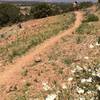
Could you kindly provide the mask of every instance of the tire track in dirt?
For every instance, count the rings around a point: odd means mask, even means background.
[[[16,62],[13,64],[7,66],[8,70],[7,68],[4,72],[0,73],[0,86],[3,85],[7,85],[11,83],[16,82],[19,78],[20,72],[23,67],[27,66],[33,61],[40,55],[42,56],[42,55],[50,50],[50,48],[52,48],[59,40],[60,39],[65,36],[68,35],[72,35],[73,32],[78,28],[82,21],[83,17],[83,13],[81,11],[77,11],[75,12],[76,16],[76,20],[73,26],[64,32],[59,34],[58,35],[47,40],[43,43],[42,43],[39,45],[34,49],[34,48],[32,49],[25,55],[20,58],[16,59]]]

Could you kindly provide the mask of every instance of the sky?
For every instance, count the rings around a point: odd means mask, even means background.
[[[0,0],[1,1],[44,1],[57,2],[72,2],[76,0],[74,0]],[[98,1],[96,0],[77,0],[78,1]]]

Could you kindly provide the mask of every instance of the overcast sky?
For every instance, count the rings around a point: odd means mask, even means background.
[[[1,1],[44,1],[57,2],[72,2],[76,0],[74,0],[0,0]],[[78,1],[98,1],[96,0],[77,0]]]

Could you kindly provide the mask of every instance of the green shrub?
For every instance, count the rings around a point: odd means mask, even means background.
[[[89,14],[84,21],[84,22],[88,22],[97,21],[99,20],[98,16],[97,16],[93,14]]]
[[[65,58],[64,60],[64,64],[67,64],[68,65],[72,64],[72,59],[68,58]]]
[[[80,28],[77,28],[76,32],[79,34],[84,34],[84,33],[88,34],[91,33],[91,26],[87,23],[83,23],[78,27]]]

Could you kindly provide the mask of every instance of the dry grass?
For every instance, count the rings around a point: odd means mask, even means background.
[[[24,81],[20,89],[20,92],[16,91],[8,95],[10,95],[14,98],[25,98],[25,100],[32,98],[33,100],[37,98],[40,100],[44,100],[49,96],[47,95],[55,94],[56,96],[56,100],[60,100],[64,99],[65,100],[74,99],[79,100],[80,98],[84,98],[88,100],[92,98],[95,98],[95,100],[98,98],[98,94],[97,85],[99,85],[98,77],[94,76],[93,77],[93,73],[99,73],[100,71],[99,67],[100,63],[99,58],[100,60],[100,55],[99,50],[100,52],[100,47],[96,46],[97,38],[94,34],[90,35],[84,35],[84,39],[79,43],[76,42],[76,37],[78,37],[78,34],[74,34],[73,36],[67,36],[63,38],[57,43],[55,47],[53,47],[51,51],[48,52],[48,53],[41,57],[42,61],[43,62],[36,63],[32,62],[32,63],[28,68],[27,66],[28,75],[24,76],[22,74],[22,77],[24,77],[25,82]],[[90,79],[88,78],[92,78],[92,82],[89,82],[81,83],[82,79]],[[78,93],[77,87],[78,88],[80,88],[84,90],[84,93]],[[44,82],[47,84],[45,88],[47,88],[47,90],[44,89],[43,86],[42,82]],[[90,48],[90,44],[94,44],[94,48]],[[25,86],[26,83],[30,83],[32,85]],[[89,59],[85,59],[85,57],[89,57]],[[20,86],[20,82],[16,85]],[[13,97],[14,93],[16,93],[15,97]]]
[[[36,46],[52,36],[53,36],[66,29],[75,21],[75,15],[72,13],[67,13],[69,14],[64,14],[56,16],[51,17],[33,21],[26,22],[26,27],[25,25],[23,22],[23,27],[25,27],[24,29],[18,29],[16,25],[14,28],[15,29],[10,29],[10,31],[9,31],[4,34],[3,33],[3,37],[1,37],[1,43],[0,50],[1,60],[3,60],[7,62],[8,61],[10,61],[11,62],[15,57],[20,56],[24,54],[32,47]]]
[[[98,11],[94,13],[98,18],[99,20],[97,21],[89,22],[85,22],[82,24],[80,26],[76,31],[77,33],[82,34],[93,34],[100,33],[100,27],[99,29],[100,25],[100,12],[98,9]],[[88,14],[86,14],[85,16],[87,19]]]
[[[33,61],[29,66],[26,66],[24,70],[22,69],[21,73],[25,73],[23,74],[25,75],[21,74],[20,79],[17,83],[17,85],[18,89],[14,91],[10,91],[7,95],[7,99],[12,98],[9,100],[38,100],[46,100],[50,95],[55,97],[55,100],[82,100],[80,99],[87,100],[99,100],[100,98],[100,59],[100,42],[99,44],[100,39],[99,34],[95,33],[96,34],[87,34],[84,32],[84,28],[82,28],[84,33],[85,34],[75,34],[64,37],[58,41],[54,47],[52,49],[42,56],[39,57],[42,59],[41,62],[37,62]],[[95,24],[100,22],[93,22],[92,24],[96,25],[94,29],[93,28],[89,29],[90,31],[88,32],[92,32],[92,30],[99,30],[99,28],[97,28],[100,24]],[[5,91],[5,89],[1,89],[1,91]]]

